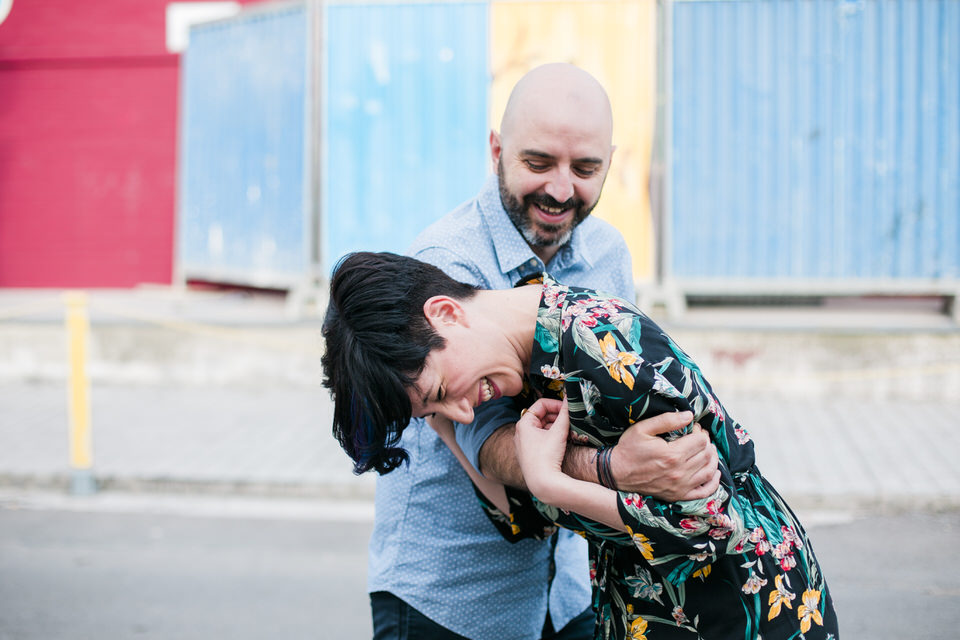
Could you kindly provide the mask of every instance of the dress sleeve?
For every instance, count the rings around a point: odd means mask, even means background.
[[[557,524],[541,514],[529,493],[509,486],[504,486],[511,513],[505,514],[486,498],[482,492],[474,484],[474,490],[484,512],[503,537],[511,543],[530,538],[543,540],[550,537],[557,529]]]
[[[642,419],[672,411],[691,411],[716,443],[720,457],[721,483],[715,493],[706,499],[671,503],[653,497],[625,492],[618,492],[618,511],[629,532],[629,543],[636,547],[655,570],[671,583],[678,584],[704,570],[720,556],[729,553],[741,553],[750,546],[749,531],[744,515],[747,511],[738,498],[734,479],[728,468],[726,439],[732,420],[717,400],[695,364],[654,324],[641,314],[616,317],[609,322],[594,323],[587,315],[586,326],[573,326],[570,335],[577,348],[565,349],[563,370],[577,372],[575,383],[578,404],[571,404],[571,412],[580,411],[582,420],[605,433],[604,439],[612,445],[625,427]],[[667,439],[675,439],[692,428],[692,424],[683,430],[667,435]],[[621,544],[625,539],[603,537]]]

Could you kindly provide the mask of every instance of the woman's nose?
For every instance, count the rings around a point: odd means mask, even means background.
[[[474,416],[473,407],[466,398],[462,398],[454,404],[448,408],[448,412],[446,417],[456,422],[463,424],[469,424],[473,422]]]

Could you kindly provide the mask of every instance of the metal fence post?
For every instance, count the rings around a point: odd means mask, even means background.
[[[70,493],[77,495],[90,495],[97,491],[96,483],[92,472],[92,450],[91,413],[89,395],[89,380],[87,374],[87,347],[89,328],[86,293],[73,291],[65,293],[67,341],[69,363],[68,388],[68,407],[71,474]]]

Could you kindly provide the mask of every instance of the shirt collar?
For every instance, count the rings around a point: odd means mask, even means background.
[[[521,270],[523,274],[545,270],[543,263],[533,252],[521,234],[513,224],[504,208],[500,197],[498,176],[494,173],[488,177],[479,198],[481,214],[490,231],[498,264],[503,275],[515,270]],[[570,241],[557,252],[550,264],[550,269],[563,269],[577,262],[583,262],[588,267],[593,267],[593,249],[583,239],[581,231],[582,224],[574,229]],[[589,222],[589,217],[584,223]]]

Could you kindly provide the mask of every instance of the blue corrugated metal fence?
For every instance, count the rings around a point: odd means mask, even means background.
[[[679,1],[672,3],[671,59],[670,276],[688,278],[809,280],[906,279],[960,279],[960,3],[955,0],[775,1],[742,0],[725,2]]]
[[[178,268],[183,277],[228,281],[261,286],[293,286],[306,276],[310,260],[305,210],[305,151],[309,136],[306,127],[307,20],[304,6],[287,6],[278,10],[253,12],[231,20],[194,27],[189,48],[183,57],[178,242]]]
[[[344,252],[361,249],[403,251],[424,227],[477,192],[487,171],[486,122],[488,75],[487,64],[487,3],[467,3],[331,5],[326,10],[326,104],[323,227],[324,260],[327,271]]]

